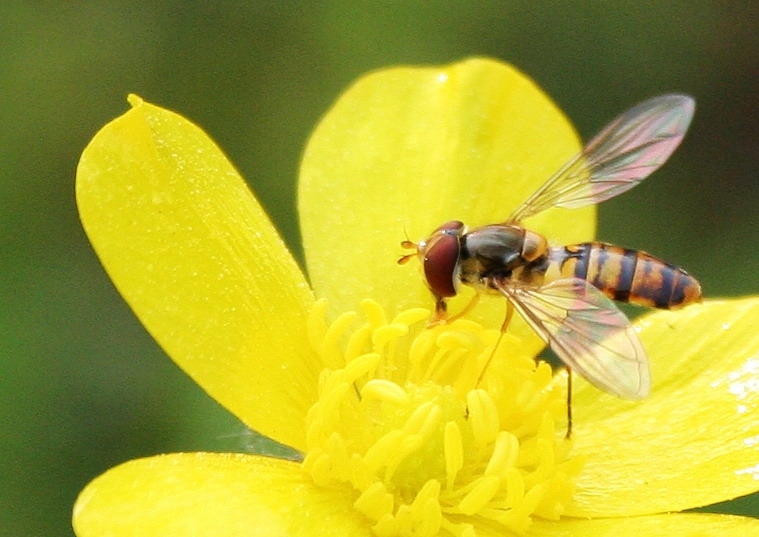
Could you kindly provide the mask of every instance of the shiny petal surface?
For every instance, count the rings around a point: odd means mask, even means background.
[[[73,523],[78,537],[163,537],[171,536],[224,537],[322,537],[370,534],[365,519],[352,509],[352,500],[338,491],[316,488],[311,479],[298,464],[283,460],[237,454],[187,453],[166,455],[131,461],[113,468],[90,483],[81,493],[74,508]]]
[[[738,300],[710,301],[678,311],[653,313],[639,320],[640,336],[652,363],[653,388],[649,398],[641,402],[622,401],[600,393],[578,379],[575,412],[574,452],[587,456],[587,464],[578,479],[575,505],[569,508],[569,514],[582,517],[621,516],[683,510],[727,500],[759,490],[759,324],[759,297]]]
[[[372,296],[392,314],[402,308],[433,305],[430,295],[422,281],[417,262],[397,267],[395,262],[403,252],[398,243],[407,237],[415,241],[425,238],[441,223],[456,219],[475,226],[502,221],[580,148],[576,134],[562,113],[533,82],[510,66],[487,59],[470,59],[454,65],[421,68],[402,67],[378,71],[355,82],[324,117],[307,145],[301,169],[299,188],[299,207],[309,275],[316,294],[330,298],[336,311],[354,307],[357,297]],[[553,209],[528,221],[529,226],[556,243],[569,243],[592,238],[596,216],[593,207],[571,211]],[[490,326],[499,326],[504,317],[505,299],[500,297],[483,299],[470,316]],[[465,305],[471,293],[468,289],[450,308],[454,313]],[[519,319],[521,333],[537,339]]]
[[[131,97],[133,108],[104,127],[86,148],[78,166],[76,192],[82,224],[109,276],[149,332],[180,367],[209,393],[253,429],[295,448],[304,448],[303,416],[316,397],[316,372],[319,366],[306,347],[305,318],[313,299],[302,273],[247,186],[216,145],[201,129],[175,114]]]
[[[745,517],[711,514],[678,513],[614,519],[583,520],[563,518],[558,522],[535,521],[529,533],[530,537],[660,537],[666,536],[687,537],[741,537],[759,534],[759,520]]]

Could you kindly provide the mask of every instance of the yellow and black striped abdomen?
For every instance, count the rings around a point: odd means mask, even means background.
[[[675,309],[701,300],[701,289],[698,281],[682,269],[641,251],[628,249],[600,242],[589,242],[550,249],[551,273],[557,269],[561,277],[575,277],[586,280],[614,300],[650,307],[669,309]]]

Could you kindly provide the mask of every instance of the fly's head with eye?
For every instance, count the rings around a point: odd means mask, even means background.
[[[438,313],[445,308],[443,299],[452,297],[457,294],[457,286],[460,279],[460,268],[459,264],[462,246],[461,239],[466,231],[465,225],[459,221],[449,221],[437,227],[427,239],[415,243],[407,239],[401,243],[402,248],[415,250],[415,252],[403,256],[398,260],[398,264],[404,264],[414,257],[419,257],[422,263],[425,280],[428,287],[435,297]]]

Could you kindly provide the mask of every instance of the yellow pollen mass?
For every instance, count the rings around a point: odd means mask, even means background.
[[[318,301],[309,318],[309,338],[325,367],[320,376],[319,397],[307,416],[307,453],[302,466],[321,487],[346,488],[355,492],[354,508],[370,521],[374,534],[381,537],[404,536],[476,536],[478,526],[524,534],[534,516],[557,519],[571,498],[581,462],[568,456],[572,444],[563,439],[564,394],[551,389],[551,368],[520,352],[520,341],[507,333],[494,352],[499,333],[467,320],[427,328],[428,310],[406,310],[390,321],[377,303],[366,300],[362,305],[362,316],[350,311],[328,324],[325,319],[326,302]],[[495,351],[490,367],[479,381],[481,369]]]

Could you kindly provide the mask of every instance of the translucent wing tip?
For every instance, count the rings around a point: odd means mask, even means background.
[[[694,115],[696,106],[696,101],[692,96],[685,94],[665,94],[648,100],[640,104],[635,108],[642,107],[659,108],[671,110],[681,128],[677,129],[684,134],[688,127]]]
[[[653,99],[659,99],[670,102],[674,106],[680,106],[691,111],[695,110],[695,100],[692,96],[685,94],[671,93],[673,94],[665,94],[658,97],[654,97]]]
[[[650,374],[647,364],[641,364],[641,370],[639,373],[638,383],[633,386],[626,386],[624,390],[620,390],[616,395],[622,398],[630,400],[642,400],[647,398],[650,394],[651,389],[650,380]]]

